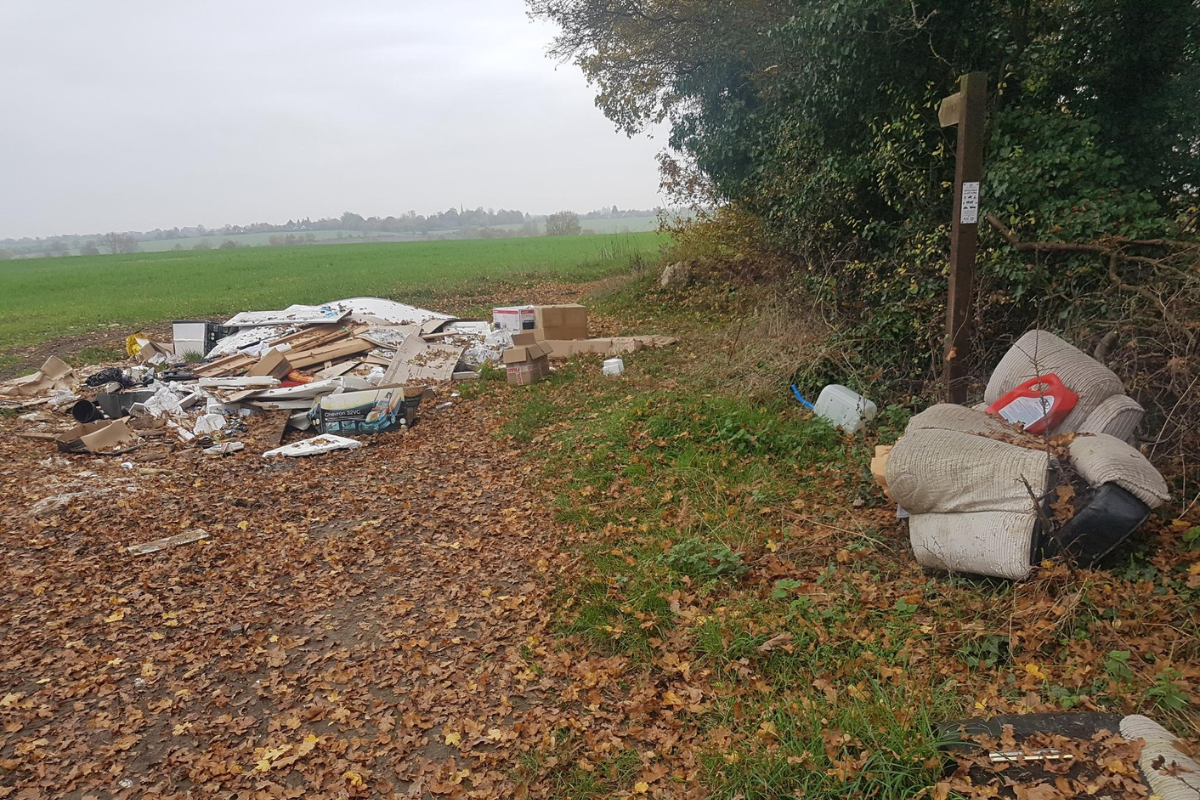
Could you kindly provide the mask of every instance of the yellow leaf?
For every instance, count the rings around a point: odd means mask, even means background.
[[[237,524],[237,528],[243,531],[247,530],[249,526],[249,521],[243,520]]]
[[[642,781],[635,783],[634,792],[637,794],[646,794],[649,789],[649,783]]]
[[[269,771],[271,769],[271,765],[269,760],[265,758],[259,760],[256,764],[255,769],[256,771],[265,772]]]
[[[768,551],[773,553],[778,550],[778,544],[773,541],[768,541],[765,546]]]
[[[349,782],[352,787],[363,787],[365,783],[362,777],[356,773],[347,771],[349,772],[344,773],[343,778]]]
[[[461,734],[457,732],[451,732],[445,736],[445,742],[447,745],[456,746],[460,744],[461,740]]]
[[[1025,666],[1025,671],[1029,674],[1041,680],[1046,680],[1046,675],[1035,663],[1030,663]]]
[[[125,611],[122,608],[105,619],[105,623],[111,623],[119,621],[124,619],[125,615]]]

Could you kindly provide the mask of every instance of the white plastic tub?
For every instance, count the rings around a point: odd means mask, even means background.
[[[864,424],[874,419],[877,413],[876,404],[843,385],[831,384],[822,390],[814,406],[814,413],[827,420],[835,426],[850,434],[856,433]]]

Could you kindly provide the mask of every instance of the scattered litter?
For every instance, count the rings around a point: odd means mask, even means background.
[[[204,529],[194,529],[143,544],[129,545],[127,549],[130,554],[137,556],[147,555],[181,545],[198,542],[209,538],[209,534]]]
[[[0,399],[12,401],[29,400],[51,396],[65,392],[70,393],[75,382],[73,369],[60,359],[51,355],[38,371],[30,375],[0,383]]]
[[[245,327],[298,324],[305,325],[339,322],[350,314],[349,309],[331,305],[319,306],[294,305],[281,311],[242,312],[225,323],[226,327],[238,328]]]
[[[451,379],[464,348],[458,346],[441,344],[431,344],[416,336],[407,339],[400,345],[392,362],[383,376],[383,383],[405,385],[415,382],[432,383],[445,382]]]
[[[154,395],[142,402],[145,412],[156,419],[170,416],[184,416],[184,411],[180,394],[167,385],[159,385]]]
[[[607,359],[603,362],[602,369],[602,374],[606,376],[619,376],[623,374],[625,370],[624,363],[620,357]]]
[[[203,452],[210,455],[227,455],[238,452],[244,449],[244,443],[239,441],[233,441],[231,442],[226,442],[209,447],[203,449]]]
[[[105,415],[99,406],[86,399],[81,399],[71,406],[71,413],[74,419],[80,423],[88,423],[98,421],[104,419]]]
[[[193,433],[198,436],[214,434],[220,432],[226,426],[226,419],[223,415],[210,413],[206,413],[199,418],[193,428]]]
[[[1034,330],[1021,337],[1003,357],[987,384],[983,406],[972,408],[947,404],[936,405],[914,416],[892,450],[886,453],[880,479],[876,463],[872,469],[893,500],[908,513],[910,544],[918,564],[929,569],[1020,580],[1046,558],[1062,558],[1088,568],[1131,535],[1171,495],[1164,479],[1139,450],[1129,444],[1144,413],[1111,370],[1053,334]],[[1069,376],[1069,387],[1059,376]]]
[[[21,416],[30,428],[15,434],[27,439],[54,441],[63,452],[113,455],[148,446],[158,458],[181,446],[222,455],[252,447],[276,455],[306,455],[360,445],[335,433],[372,434],[408,429],[416,424],[418,408],[432,386],[477,378],[484,367],[504,365],[511,385],[523,385],[544,379],[552,371],[548,359],[587,354],[612,356],[676,342],[663,336],[588,339],[587,309],[580,304],[516,306],[494,310],[492,321],[462,318],[386,299],[359,297],[312,305],[296,304],[280,310],[242,311],[223,324],[202,320],[177,320],[172,324],[172,342],[157,342],[141,330],[127,336],[124,342],[128,363],[76,369],[51,356],[37,373],[0,384],[0,406],[23,408],[35,405],[59,415]],[[283,446],[289,430],[321,432],[318,438]],[[76,424],[68,428],[61,417],[69,410]],[[452,402],[441,402],[437,410],[452,408]],[[268,420],[251,420],[261,414],[274,415]]]
[[[279,379],[267,376],[260,376],[256,377],[238,377],[204,378],[199,379],[199,387],[206,389],[245,389],[249,388],[262,389],[268,389],[277,387],[281,384]]]
[[[362,442],[334,435],[323,435],[309,439],[292,443],[263,453],[264,457],[280,456],[287,457],[298,457],[322,454],[341,449],[354,449],[360,447]]]

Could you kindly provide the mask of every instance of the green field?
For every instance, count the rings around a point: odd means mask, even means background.
[[[133,327],[172,319],[229,315],[245,310],[281,308],[294,303],[316,303],[354,296],[380,296],[416,303],[444,290],[484,280],[548,279],[588,280],[628,268],[632,257],[654,258],[664,240],[654,232],[592,236],[343,245],[317,245],[133,254],[129,255],[16,260],[0,263],[0,352],[64,335],[82,333],[115,324]]]

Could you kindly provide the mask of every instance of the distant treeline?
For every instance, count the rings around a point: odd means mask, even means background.
[[[339,217],[289,219],[285,224],[257,223],[209,228],[202,225],[145,231],[112,232],[104,234],[73,234],[40,238],[0,239],[0,259],[41,255],[47,256],[92,255],[103,253],[132,253],[141,249],[141,243],[265,233],[272,234],[269,244],[305,244],[329,238],[316,236],[317,232],[358,232],[377,235],[420,236],[455,234],[454,238],[485,238],[538,235],[547,216],[536,216],[517,210],[473,208],[452,208],[425,216],[412,211],[398,216],[365,216],[347,211]],[[579,215],[580,220],[625,218],[655,216],[659,210],[622,210],[614,206]],[[201,242],[193,249],[208,249],[211,245]],[[231,239],[223,246],[235,246]]]

